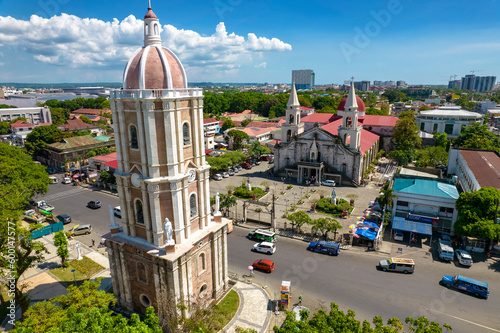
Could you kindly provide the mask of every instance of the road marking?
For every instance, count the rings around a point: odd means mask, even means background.
[[[490,330],[496,332],[500,332],[500,330],[485,326],[478,323],[473,322],[459,317],[442,312],[438,311],[428,308],[430,311],[442,314],[468,323],[474,325]]]
[[[83,191],[88,189],[82,187],[78,187],[78,188],[73,189],[57,193],[52,195],[46,196],[42,199],[44,200],[47,201],[55,201],[64,197],[72,196],[78,194]]]

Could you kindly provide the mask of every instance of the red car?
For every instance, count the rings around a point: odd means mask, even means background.
[[[259,259],[261,260],[257,260],[251,265],[255,268],[253,269],[258,269],[270,273],[275,269],[275,265],[273,261],[265,259]]]
[[[249,163],[243,163],[241,166],[246,169],[251,169],[252,167],[253,166]]]

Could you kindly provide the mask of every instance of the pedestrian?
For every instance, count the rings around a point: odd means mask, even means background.
[[[96,240],[92,239],[92,247],[96,246],[95,245],[95,241]]]
[[[301,305],[302,299],[302,295],[299,295],[298,299],[299,301],[299,305]]]

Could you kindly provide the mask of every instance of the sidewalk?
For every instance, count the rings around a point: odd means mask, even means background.
[[[239,281],[233,288],[238,294],[240,298],[240,305],[234,319],[221,331],[225,333],[234,333],[238,327],[246,329],[253,329],[260,333],[265,333],[267,330],[271,319],[272,311],[271,304],[269,296],[264,289],[255,284]]]

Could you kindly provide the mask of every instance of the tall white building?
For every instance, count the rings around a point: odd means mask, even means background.
[[[305,69],[307,70],[292,70],[292,83],[294,83],[296,88],[300,90],[304,89],[309,90],[309,89],[313,89],[315,84],[315,75],[314,71],[310,69]]]

